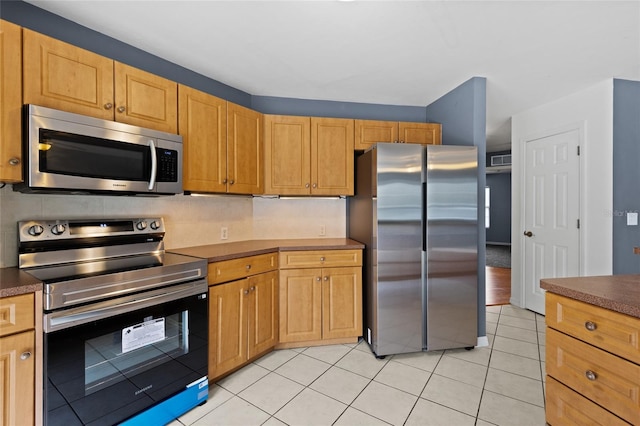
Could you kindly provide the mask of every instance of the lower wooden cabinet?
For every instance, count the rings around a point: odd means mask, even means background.
[[[34,294],[27,294],[0,299],[0,372],[2,379],[0,389],[0,425],[30,425],[36,423],[35,402],[35,384],[36,352],[35,348],[36,340],[35,335]]]
[[[211,286],[209,290],[209,316],[210,320],[209,359],[209,379],[214,380],[239,367],[254,357],[271,349],[276,345],[278,338],[278,271],[271,271],[228,283]]]
[[[280,259],[279,291],[280,327],[279,347],[289,347],[357,341],[358,337],[362,335],[362,274],[360,250],[327,250],[329,251],[283,252]],[[360,266],[344,266],[356,264]]]

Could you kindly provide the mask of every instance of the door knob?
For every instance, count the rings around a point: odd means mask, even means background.
[[[525,230],[524,235],[528,237],[532,237],[533,235],[534,234],[530,231],[526,231]]]

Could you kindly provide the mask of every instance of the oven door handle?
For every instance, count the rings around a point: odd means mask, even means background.
[[[172,301],[195,295],[202,294],[203,298],[207,298],[207,284],[205,279],[192,282],[123,297],[100,302],[92,304],[44,314],[43,332],[48,333],[99,320]]]
[[[152,138],[149,142],[149,145],[151,157],[151,174],[149,182],[148,190],[152,191],[156,183],[157,165],[157,159],[154,141]]]

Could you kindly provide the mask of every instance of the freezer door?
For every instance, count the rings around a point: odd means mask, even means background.
[[[374,204],[376,212],[377,226],[377,267],[375,296],[377,313],[376,324],[377,335],[374,335],[374,351],[378,356],[421,351],[423,346],[422,275],[422,168],[424,161],[424,149],[421,145],[399,144],[377,144],[376,162],[377,198]]]
[[[425,169],[426,217],[425,244],[426,290],[425,294],[426,314],[426,350],[434,350],[475,346],[477,342],[477,298],[478,284],[477,257],[478,235],[477,212],[478,197],[477,190],[477,149],[473,147],[429,146],[426,151],[427,165]]]

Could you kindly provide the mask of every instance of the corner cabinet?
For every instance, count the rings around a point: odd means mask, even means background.
[[[36,369],[36,351],[34,293],[9,297],[0,299],[0,368],[3,378],[0,390],[0,425],[23,425],[36,424],[36,418],[42,418],[36,415],[35,409]]]
[[[111,120],[177,134],[177,83],[115,61],[94,53],[30,30],[23,29],[23,99],[25,104],[34,104],[104,119]]]
[[[22,66],[21,60],[22,56],[21,27],[0,19],[0,182],[16,183],[22,181],[21,109],[22,103],[22,78],[21,74]]]
[[[233,371],[274,348],[278,339],[278,287],[277,254],[273,253],[211,263],[208,268],[209,292],[209,380],[215,380]]]
[[[261,194],[263,190],[262,166],[263,162],[263,118],[262,114],[186,86],[179,85],[179,133],[183,138],[183,152],[184,160],[183,187],[185,191],[220,193],[251,194]]]
[[[546,422],[551,425],[585,424],[616,425],[640,424],[640,319],[552,293],[547,291],[546,297]]]
[[[378,142],[399,143],[436,144],[441,144],[441,125],[436,123],[401,122],[369,120],[355,120],[355,150],[364,150],[368,148],[373,144]]]
[[[320,195],[325,196],[354,195],[354,120],[312,117],[265,115],[265,194],[286,195]]]
[[[280,301],[280,335],[278,348],[321,345],[325,344],[357,342],[358,337],[362,335],[362,250],[321,250],[319,251],[286,251],[280,253],[279,297]]]

